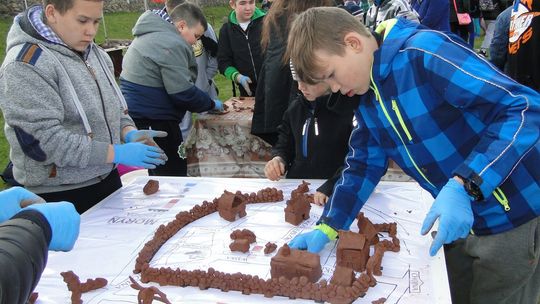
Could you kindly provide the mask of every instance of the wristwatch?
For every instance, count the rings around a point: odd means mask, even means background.
[[[463,181],[463,184],[464,188],[469,195],[475,200],[473,201],[483,201],[484,199],[483,193],[481,191],[479,185],[481,182],[481,177],[477,176],[470,178],[466,178],[462,176],[458,175],[455,175]]]

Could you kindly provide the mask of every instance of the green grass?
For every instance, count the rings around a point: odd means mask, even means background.
[[[135,24],[142,12],[122,12],[120,13],[111,13],[105,14],[104,19],[108,39],[132,39],[131,29]],[[203,9],[208,22],[212,24],[217,35],[224,19],[230,11],[230,7],[226,4],[221,6],[205,7]],[[2,130],[0,133],[0,173],[9,161],[9,145],[6,139],[3,131],[4,121],[2,113],[0,111],[0,126],[2,126]],[[8,18],[0,18],[0,62],[3,62],[5,55],[6,37],[13,20],[12,16]],[[228,100],[232,95],[231,81],[226,79],[223,75],[219,74],[214,79],[220,92],[219,97],[222,100]],[[105,29],[102,23],[96,38],[96,43],[101,43],[105,41]],[[7,186],[0,180],[0,190]]]

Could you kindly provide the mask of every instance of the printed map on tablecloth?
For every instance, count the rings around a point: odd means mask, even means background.
[[[158,226],[171,221],[178,212],[190,210],[194,205],[220,196],[223,190],[249,192],[254,192],[269,186],[283,190],[286,201],[299,184],[299,180],[286,180],[275,182],[259,179],[160,178],[160,189],[155,195],[145,196],[141,190],[149,177],[141,177],[112,195],[82,217],[81,235],[73,251],[66,253],[50,253],[48,265],[36,290],[39,294],[38,303],[69,303],[70,295],[59,273],[63,271],[73,270],[84,281],[89,278],[103,277],[110,281],[106,288],[83,294],[83,303],[137,303],[137,291],[129,287],[129,274],[139,281],[139,276],[133,274],[134,263],[142,246],[151,239]],[[225,221],[216,213],[207,216],[183,228],[160,249],[152,261],[151,266],[178,268],[189,270],[213,268],[220,271],[232,273],[240,272],[255,275],[265,279],[270,277],[270,259],[275,253],[265,255],[263,251],[266,242],[275,242],[279,247],[300,233],[310,231],[322,212],[322,207],[312,205],[311,218],[297,226],[284,222],[285,201],[275,203],[249,204],[246,209],[247,216],[234,222]],[[355,303],[369,303],[382,297],[387,298],[386,303],[450,303],[444,258],[441,254],[431,259],[427,253],[431,239],[419,235],[420,227],[428,206],[433,199],[415,183],[381,182],[362,210],[373,223],[396,222],[401,246],[400,253],[386,252],[382,262],[382,276],[376,278],[379,284],[369,289],[366,296],[358,299]],[[214,289],[202,290],[190,287],[159,286],[172,303],[233,303],[244,302],[289,303],[290,299],[283,297],[266,298],[261,295],[243,295],[238,292],[224,292]],[[237,229],[251,229],[258,238],[247,254],[229,251],[230,233]],[[321,253],[321,262],[324,278],[329,280],[335,267],[335,242],[330,242]],[[312,181],[309,192],[313,193],[322,181]],[[296,300],[292,303],[315,303],[307,300]],[[351,230],[358,231],[355,221],[351,226]]]

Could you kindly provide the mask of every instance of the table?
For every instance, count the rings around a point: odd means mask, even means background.
[[[160,191],[147,197],[141,190],[150,177],[139,177],[130,184],[123,187],[82,215],[80,237],[71,252],[50,252],[47,266],[36,289],[39,294],[38,303],[70,303],[70,294],[59,272],[73,270],[83,282],[87,279],[101,277],[108,279],[107,287],[81,295],[85,304],[137,303],[137,291],[129,287],[129,275],[139,282],[141,277],[133,274],[135,260],[143,245],[150,240],[158,227],[172,220],[178,212],[190,210],[194,205],[219,196],[225,189],[232,191],[254,192],[269,186],[283,190],[285,200],[289,198],[290,192],[300,184],[301,180],[284,180],[273,182],[261,179],[225,178],[152,177],[160,181]],[[211,267],[229,273],[241,272],[255,274],[262,278],[269,278],[270,256],[262,253],[267,240],[281,246],[298,234],[310,230],[322,212],[322,207],[312,206],[309,219],[297,226],[284,222],[285,201],[273,203],[253,204],[247,206],[247,216],[234,222],[225,221],[215,213],[206,216],[184,227],[159,250],[152,261],[151,266],[166,266],[191,270]],[[369,289],[365,297],[358,299],[354,303],[369,303],[381,297],[387,297],[386,303],[414,304],[433,303],[451,303],[445,266],[443,250],[434,257],[429,256],[430,237],[422,237],[419,233],[422,221],[433,198],[416,183],[408,182],[381,182],[361,211],[374,223],[393,222],[398,223],[398,237],[402,243],[400,253],[386,252],[382,263],[384,275],[377,277],[378,285]],[[157,286],[174,303],[315,303],[307,300],[290,300],[284,297],[265,298],[261,295],[243,295],[239,292],[222,292],[215,289],[201,290],[191,287],[159,286],[153,283],[146,284],[142,286]],[[251,246],[249,253],[231,252],[228,247],[230,240],[229,234],[235,229],[251,229],[257,235],[257,242]],[[331,276],[335,265],[335,242],[331,242],[320,252],[324,278]],[[321,184],[323,180],[309,180],[311,193]],[[350,228],[357,231],[355,222]]]
[[[129,46],[132,40],[120,39],[108,39],[100,45],[109,56],[113,62],[114,72],[115,77],[119,77],[122,71],[122,67],[123,55]]]
[[[188,176],[223,177],[264,177],[264,166],[271,158],[271,146],[258,137],[250,134],[254,103],[254,98],[248,97],[234,97],[224,102],[228,108],[224,114],[202,114],[196,119],[185,143],[188,172]]]

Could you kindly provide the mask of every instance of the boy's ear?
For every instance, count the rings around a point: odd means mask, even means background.
[[[234,10],[236,5],[235,4],[236,0],[230,0],[229,3],[230,7]]]
[[[351,48],[355,51],[360,53],[363,49],[363,43],[361,39],[359,34],[355,32],[348,32],[344,37],[344,42],[346,47],[350,47]]]
[[[56,21],[56,16],[58,13],[55,8],[53,4],[49,4],[45,7],[44,12],[45,16],[48,24],[57,22]]]

